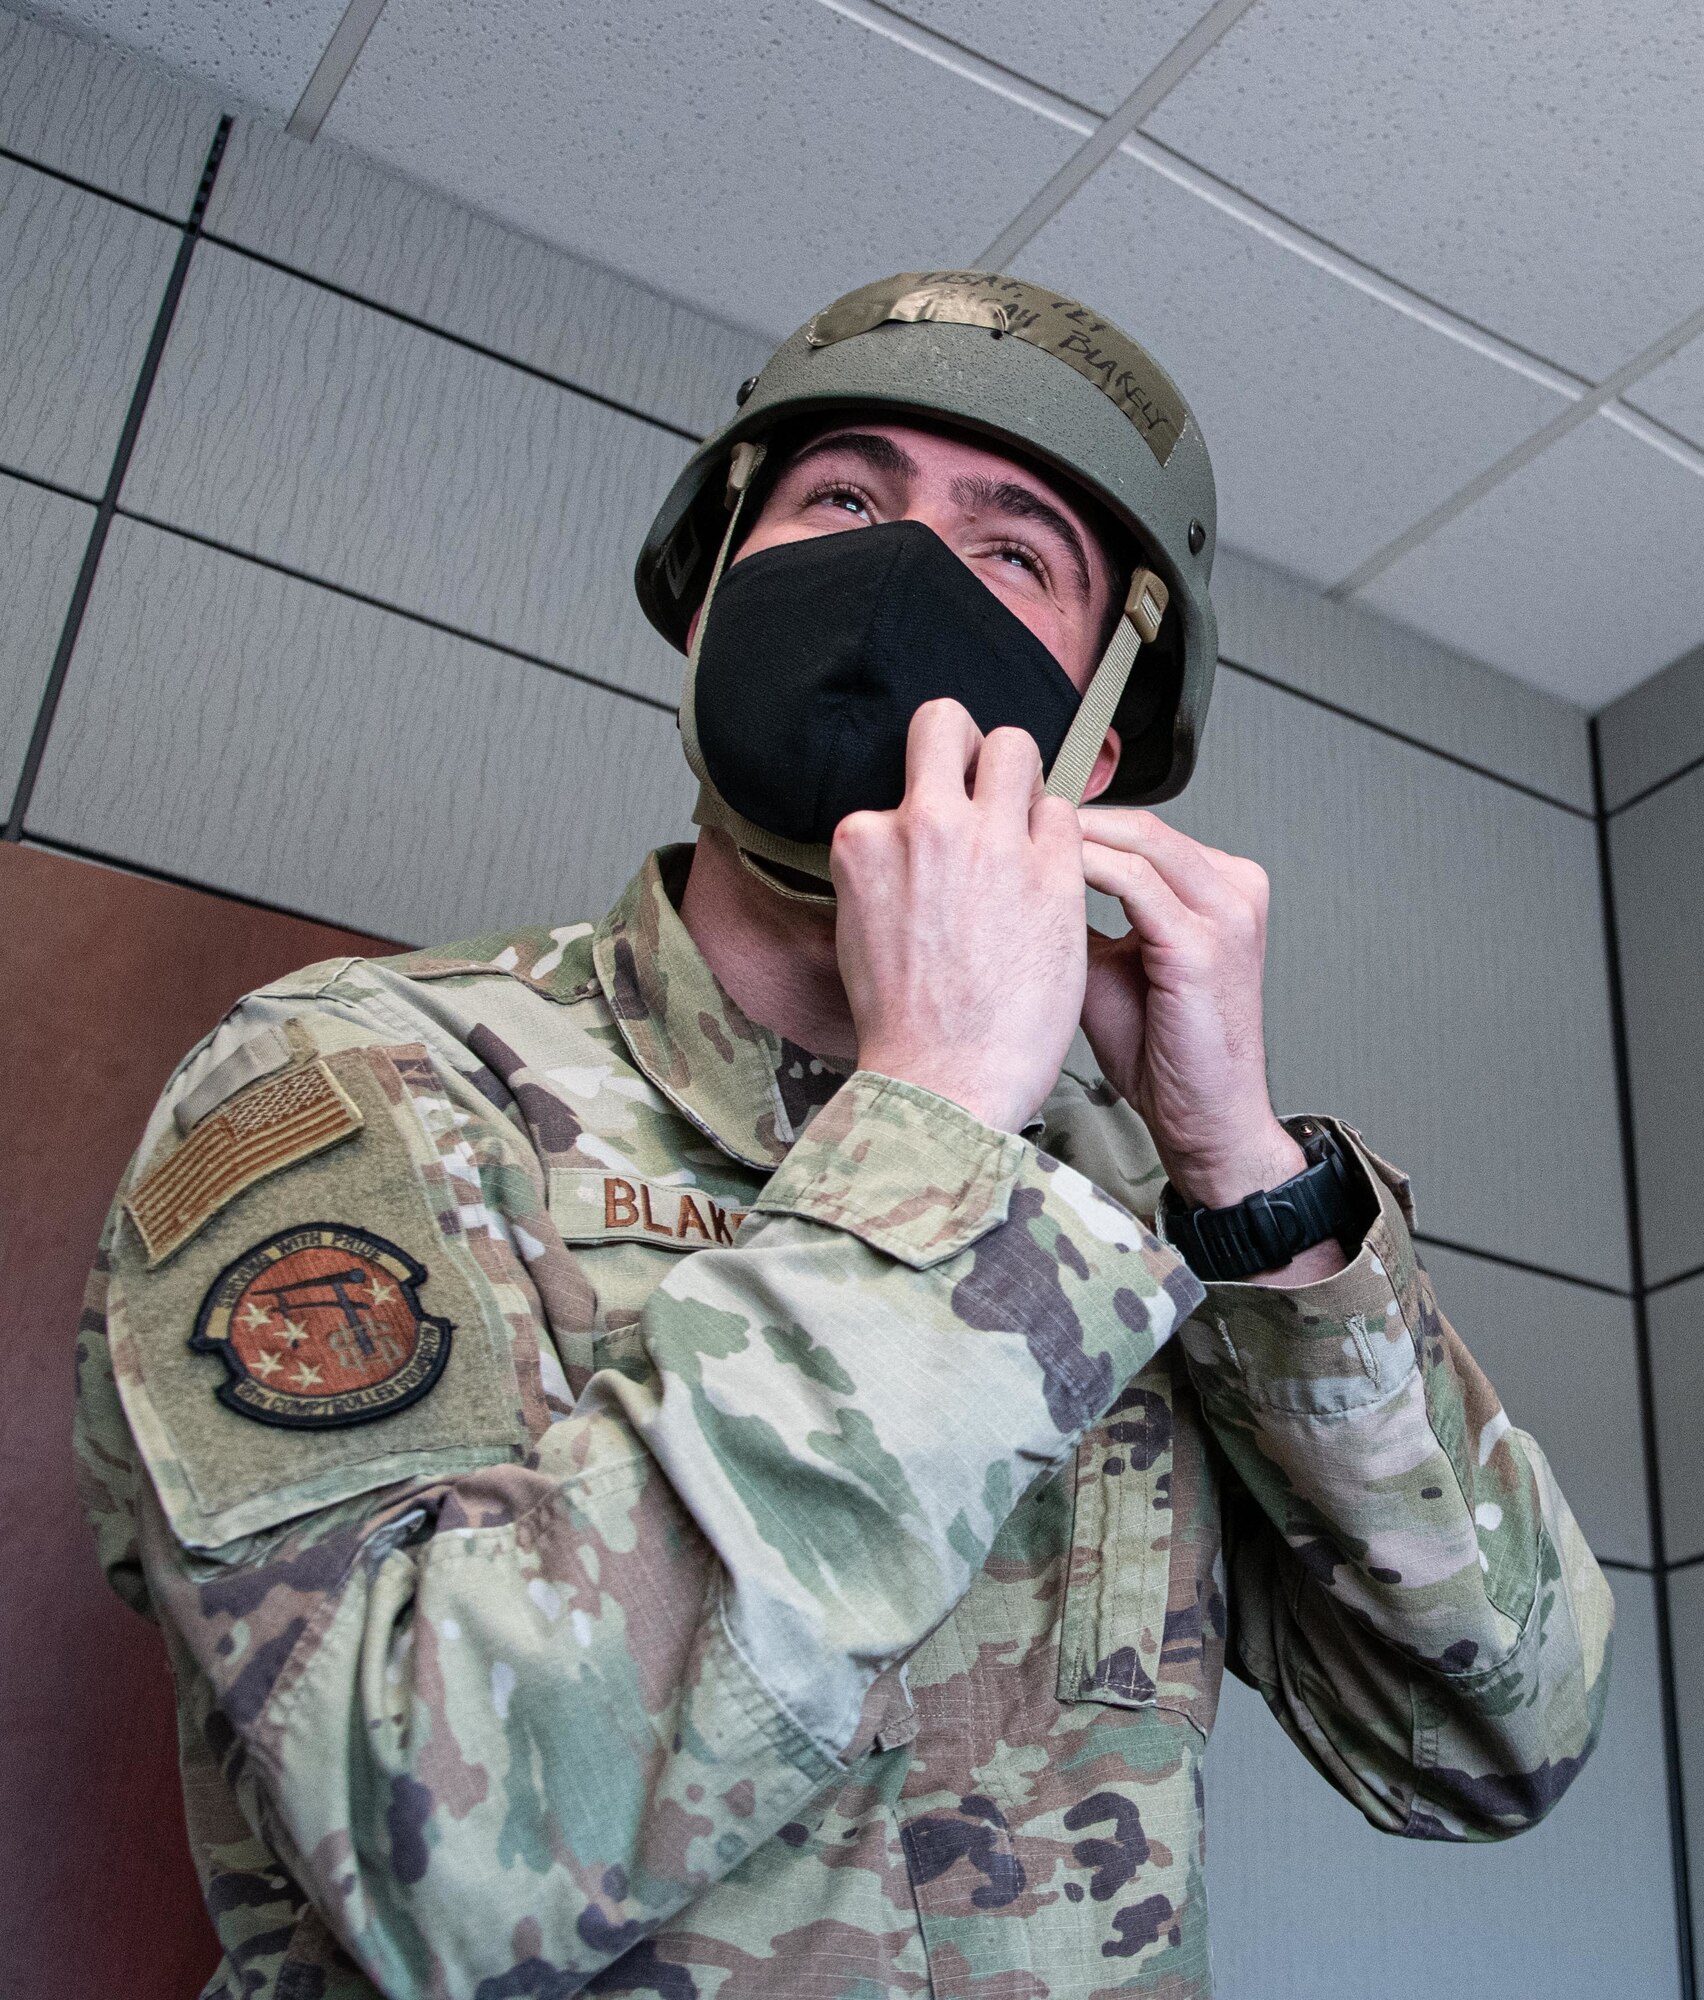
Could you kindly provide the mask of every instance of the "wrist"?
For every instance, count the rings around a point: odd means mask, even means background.
[[[1270,1113],[1264,1121],[1210,1151],[1179,1152],[1155,1140],[1169,1180],[1179,1199],[1188,1206],[1216,1209],[1234,1206],[1257,1192],[1277,1187],[1307,1168],[1307,1158],[1299,1144]]]
[[[983,1079],[967,1074],[963,1068],[904,1053],[859,1049],[858,1069],[910,1084],[954,1104],[992,1129],[1014,1133],[1024,1124],[1026,1114],[1012,1103],[1009,1093],[990,1089]]]
[[[1363,1236],[1368,1219],[1366,1195],[1370,1192],[1350,1150],[1315,1120],[1299,1120],[1296,1126],[1303,1138],[1295,1145],[1303,1167],[1279,1181],[1271,1177],[1285,1170],[1275,1163],[1265,1169],[1266,1183],[1233,1200],[1191,1201],[1170,1184],[1162,1192],[1157,1227],[1204,1282],[1305,1285],[1336,1275],[1354,1253],[1345,1247]],[[1252,1154],[1215,1187],[1215,1194],[1240,1184],[1253,1171]]]

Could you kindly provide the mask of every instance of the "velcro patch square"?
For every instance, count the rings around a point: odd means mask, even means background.
[[[319,1060],[252,1084],[199,1124],[186,1141],[138,1182],[122,1203],[141,1237],[150,1270],[168,1260],[231,1200],[268,1175],[331,1146],[363,1126],[363,1115],[323,1061]]]

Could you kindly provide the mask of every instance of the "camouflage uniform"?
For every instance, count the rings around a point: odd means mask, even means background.
[[[1144,1127],[1104,1086],[1065,1077],[1024,1137],[999,1134],[929,1092],[863,1072],[846,1079],[743,1017],[699,958],[671,902],[686,853],[653,856],[609,918],[300,973],[244,1001],[173,1079],[113,1215],[82,1323],[79,1449],[85,1497],[114,1586],[163,1625],[176,1675],[190,1836],[226,1957],[208,1992],[220,1996],[795,1996],[1207,1995],[1201,1765],[1224,1664],[1254,1684],[1312,1763],[1380,1829],[1435,1839],[1496,1838],[1536,1821],[1593,1745],[1607,1684],[1611,1598],[1538,1448],[1516,1429],[1437,1307],[1408,1235],[1405,1182],[1357,1146],[1379,1213],[1342,1274],[1292,1291],[1199,1283],[1149,1227],[1162,1177]]]

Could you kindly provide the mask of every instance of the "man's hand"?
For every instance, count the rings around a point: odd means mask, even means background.
[[[1262,984],[1269,888],[1259,864],[1200,844],[1143,810],[1099,809],[1081,813],[1083,872],[1089,885],[1119,899],[1132,928],[1121,940],[1091,932],[1083,1028],[1104,1074],[1147,1123],[1169,1178],[1183,1200],[1212,1208],[1230,1205],[1303,1171],[1307,1159],[1273,1114],[1265,1072]]]
[[[895,811],[851,813],[835,830],[830,856],[838,903],[835,943],[857,1032],[860,1067],[917,1084],[956,1102],[990,1125],[1016,1131],[1032,1116],[1056,1082],[1083,1004],[1088,939],[1077,815],[1067,802],[1044,795],[1037,746],[1025,731],[1003,727],[984,737],[961,704],[943,698],[921,706],[909,725],[905,798]]]

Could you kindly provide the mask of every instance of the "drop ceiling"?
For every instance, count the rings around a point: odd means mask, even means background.
[[[1436,0],[1409,9],[1341,0],[935,0],[676,0],[248,0],[3,0],[17,11],[141,51],[254,117],[287,123],[348,12],[330,71],[358,49],[312,143],[350,149],[538,238],[600,261],[722,320],[778,337],[835,293],[890,270],[974,264],[1023,217],[1010,267],[1095,302],[1153,348],[1195,405],[1219,469],[1222,540],[1593,710],[1704,639],[1704,14],[1696,0]]]

